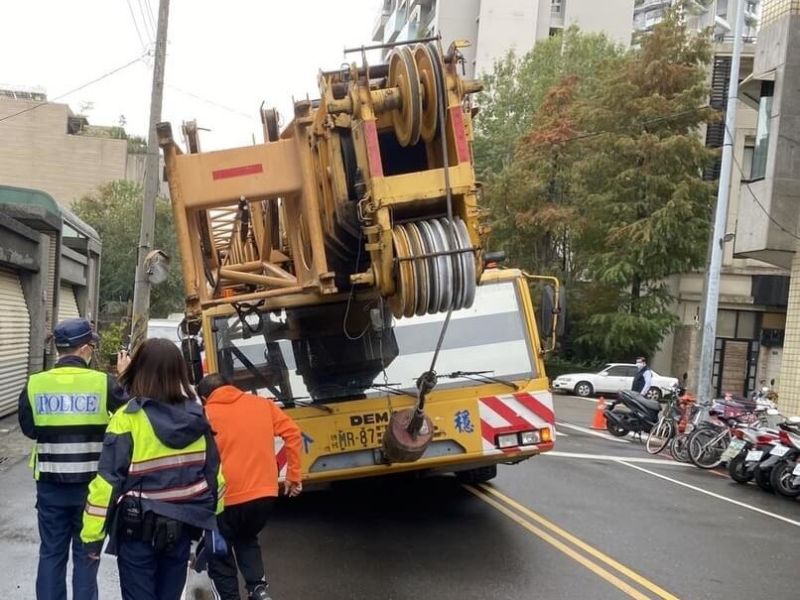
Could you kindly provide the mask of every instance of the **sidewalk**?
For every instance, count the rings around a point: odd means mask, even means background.
[[[39,541],[35,505],[35,484],[30,470],[27,465],[33,441],[25,437],[19,429],[16,414],[0,419],[0,537],[3,541],[3,551],[0,555],[0,598],[4,600],[29,600],[35,597],[35,582],[38,558],[38,547]],[[119,582],[115,557],[103,554],[98,575],[100,598],[119,598]],[[188,589],[184,596],[188,599],[211,598],[200,590],[208,589],[207,577],[190,572]],[[69,567],[67,581],[72,581]]]

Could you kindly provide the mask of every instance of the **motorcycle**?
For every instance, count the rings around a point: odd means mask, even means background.
[[[619,393],[617,398],[611,401],[604,411],[608,432],[617,437],[623,437],[630,432],[639,433],[649,433],[659,420],[662,404],[658,401],[649,399],[637,392],[629,390],[624,390]],[[680,394],[679,390],[674,390],[674,394]]]
[[[800,418],[794,417],[779,425],[780,429],[779,436],[782,446],[788,449],[775,461],[770,474],[770,482],[774,491],[781,495],[794,498],[800,496],[800,448]]]
[[[756,469],[762,460],[766,460],[772,448],[780,439],[777,430],[766,427],[757,427],[745,425],[735,427],[732,433],[734,438],[723,456],[723,460],[728,459],[728,471],[731,478],[737,483],[745,484],[754,479]]]

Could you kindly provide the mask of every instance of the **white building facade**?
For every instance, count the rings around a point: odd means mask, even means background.
[[[491,71],[495,62],[501,59],[511,50],[520,55],[527,53],[540,40],[545,39],[572,25],[578,25],[583,31],[605,33],[614,41],[627,46],[631,41],[634,0],[385,0],[372,33],[373,41],[383,43],[420,38],[441,34],[443,46],[448,47],[454,40],[468,40],[471,47],[462,50],[468,77],[476,77]]]

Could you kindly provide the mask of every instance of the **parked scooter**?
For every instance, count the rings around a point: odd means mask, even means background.
[[[770,475],[770,482],[774,491],[781,495],[794,498],[800,496],[800,448],[800,417],[794,417],[779,425],[780,429],[779,435],[781,444],[788,449],[775,462]]]
[[[609,433],[618,437],[623,437],[630,432],[639,433],[648,433],[658,421],[662,406],[659,401],[649,399],[637,392],[629,390],[624,390],[619,392],[617,399],[611,400],[604,412]]]
[[[728,463],[728,471],[731,478],[737,483],[745,484],[753,480],[757,466],[768,457],[772,448],[779,440],[778,430],[771,428],[742,425],[735,428],[732,433],[734,438],[726,452],[731,457]]]

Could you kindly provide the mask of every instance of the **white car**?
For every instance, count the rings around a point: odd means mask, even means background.
[[[638,370],[635,364],[619,363],[609,363],[598,373],[577,373],[558,376],[552,383],[552,390],[572,393],[578,396],[586,397],[596,394],[615,394],[623,390],[630,390],[635,376]],[[678,378],[662,376],[653,371],[650,389],[646,397],[656,400],[669,393],[678,382]]]

